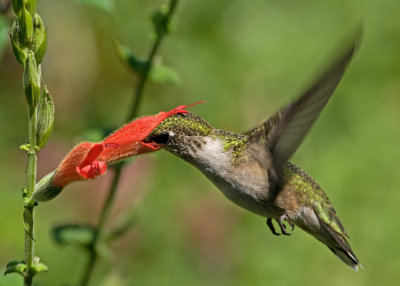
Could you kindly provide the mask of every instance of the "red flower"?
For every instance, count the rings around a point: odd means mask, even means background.
[[[168,112],[161,112],[156,115],[142,117],[131,122],[125,125],[116,131],[99,143],[83,142],[74,147],[66,156],[55,171],[42,179],[37,185],[34,195],[34,199],[38,201],[45,201],[50,199],[57,195],[68,183],[75,181],[87,179],[93,179],[105,173],[107,169],[107,164],[119,160],[132,156],[155,151],[160,149],[149,144],[142,142],[152,131],[156,126],[169,116],[180,113],[189,113],[183,109],[202,102],[199,102],[188,106],[182,105]]]

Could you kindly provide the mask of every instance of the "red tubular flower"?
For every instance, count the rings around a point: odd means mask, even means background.
[[[43,178],[37,185],[33,198],[37,201],[46,201],[56,196],[70,182],[87,179],[93,179],[105,173],[107,169],[107,164],[119,160],[132,156],[155,151],[159,149],[151,145],[142,142],[152,131],[156,126],[169,116],[180,113],[183,114],[188,112],[184,109],[204,101],[187,106],[181,105],[168,112],[161,112],[156,115],[142,117],[131,122],[125,125],[116,131],[99,143],[83,142],[74,147],[66,156],[59,165],[57,169]]]

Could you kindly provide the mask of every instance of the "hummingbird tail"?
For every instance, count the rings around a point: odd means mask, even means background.
[[[325,243],[331,251],[341,260],[346,264],[352,268],[353,270],[358,271],[358,267],[363,268],[358,259],[351,249],[351,248],[347,240],[330,228],[330,227],[323,224],[328,232],[334,240],[329,243],[330,244]]]
[[[340,247],[327,247],[341,260],[346,264],[352,268],[353,270],[358,271],[358,267],[363,268],[357,258],[351,250],[349,251],[347,251]]]

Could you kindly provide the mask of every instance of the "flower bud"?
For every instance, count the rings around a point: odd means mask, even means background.
[[[34,108],[38,104],[40,93],[40,77],[35,58],[33,53],[29,51],[25,63],[24,71],[23,76],[23,86],[26,98],[29,106]]]
[[[35,14],[34,17],[35,21],[34,26],[34,51],[37,64],[40,64],[42,61],[44,56],[47,49],[47,28],[45,27],[41,18],[38,14]]]
[[[18,19],[15,19],[12,26],[12,30],[10,34],[12,49],[15,57],[18,63],[24,66],[25,64],[25,60],[27,56],[27,48],[21,46],[21,37],[19,29],[19,23]],[[24,43],[23,46],[25,46]]]
[[[169,10],[168,6],[166,5],[162,5],[161,7],[154,12],[151,18],[151,19],[153,23],[154,29],[157,37],[159,37],[170,32],[170,24],[168,16]]]
[[[53,128],[55,111],[54,107],[54,103],[51,96],[48,91],[46,86],[44,86],[42,92],[39,102],[38,109],[38,125],[36,137],[36,143],[40,151],[47,143],[50,137]]]
[[[33,37],[33,20],[31,15],[28,11],[28,10],[24,8],[21,10],[20,21],[20,25],[22,33],[23,37],[24,35],[25,43],[28,45],[31,41]]]

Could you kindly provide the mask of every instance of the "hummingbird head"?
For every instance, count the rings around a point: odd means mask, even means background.
[[[153,148],[162,148],[188,161],[193,161],[197,150],[201,149],[206,137],[211,135],[214,128],[206,121],[200,117],[190,112],[182,114],[180,113],[169,117],[164,120],[142,141]]]

